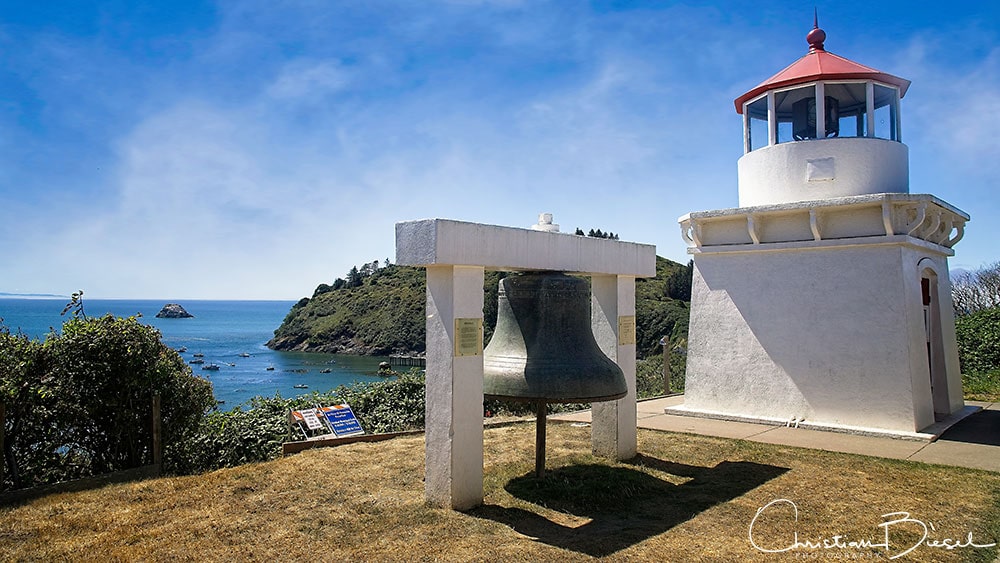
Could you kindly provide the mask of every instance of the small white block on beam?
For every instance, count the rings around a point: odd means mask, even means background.
[[[460,265],[479,266],[492,270],[519,271],[561,271],[566,273],[621,275],[644,277],[655,277],[655,245],[644,244],[519,228],[480,224],[442,219],[429,219],[396,223],[396,264],[409,266]]]

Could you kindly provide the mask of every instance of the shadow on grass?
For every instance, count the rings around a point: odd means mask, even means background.
[[[722,462],[711,468],[674,463],[640,455],[627,463],[691,479],[678,486],[632,467],[611,467],[597,464],[567,466],[548,471],[543,479],[536,478],[533,472],[509,481],[505,488],[511,495],[534,505],[588,519],[587,523],[577,527],[569,527],[552,521],[532,511],[520,508],[485,505],[469,511],[470,515],[503,523],[516,531],[549,545],[597,557],[607,556],[664,532],[714,506],[738,497],[786,472],[787,468],[747,462]]]

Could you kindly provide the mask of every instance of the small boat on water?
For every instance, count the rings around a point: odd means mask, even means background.
[[[200,358],[196,358],[196,359],[189,361],[189,364],[203,364],[204,362],[204,360]]]
[[[195,353],[194,352],[193,357],[199,358],[204,357],[204,354],[202,353]]]
[[[220,368],[220,366],[216,364],[213,363],[202,366],[202,370],[214,371],[218,371]]]
[[[176,352],[183,353],[187,352],[187,347],[181,346],[183,347],[178,348]]]
[[[234,363],[228,363],[227,361],[227,365],[231,367],[235,367],[237,365]]]
[[[268,371],[273,371],[275,370],[274,366],[269,366],[265,368]]]
[[[325,373],[323,374],[330,373],[333,371],[329,368],[326,368],[321,370],[320,369],[320,373]]]
[[[246,352],[239,354],[240,357],[247,358],[251,356],[249,353],[244,353]]]
[[[308,387],[308,385],[302,384],[297,384],[292,386],[295,388],[298,389],[307,389]]]

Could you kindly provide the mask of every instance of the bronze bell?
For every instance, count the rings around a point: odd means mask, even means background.
[[[591,330],[591,292],[586,280],[560,273],[530,272],[501,279],[499,284],[497,325],[492,339],[484,351],[484,395],[497,399],[550,403],[610,401],[625,396],[627,388],[622,370],[600,350]]]
[[[531,272],[502,279],[499,284],[497,324],[491,341],[484,351],[484,395],[489,398],[533,402],[536,408],[535,475],[544,476],[546,408],[547,403],[614,401],[626,395],[627,385],[622,370],[600,350],[591,330],[591,300],[589,286],[585,280],[560,273]]]

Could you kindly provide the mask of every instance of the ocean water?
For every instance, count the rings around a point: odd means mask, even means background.
[[[327,391],[340,385],[381,380],[377,375],[378,365],[386,357],[364,357],[328,354],[272,351],[265,346],[295,301],[206,301],[190,300],[179,302],[195,318],[179,319],[162,319],[154,317],[166,302],[149,300],[105,300],[84,298],[84,308],[87,316],[102,316],[107,313],[119,316],[142,315],[140,321],[159,330],[166,345],[175,349],[187,348],[181,355],[188,362],[196,359],[194,354],[203,354],[204,364],[189,364],[195,374],[212,382],[216,398],[223,409],[235,407],[255,396],[274,396],[291,397],[314,391]],[[59,315],[69,299],[32,299],[0,298],[0,319],[13,332],[20,331],[33,338],[43,339],[53,329],[57,331],[66,317]],[[211,363],[221,368],[213,372],[200,368]],[[308,389],[299,389],[295,385],[307,385]]]

